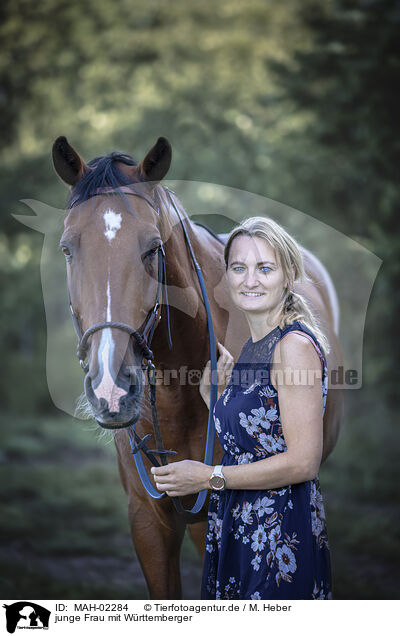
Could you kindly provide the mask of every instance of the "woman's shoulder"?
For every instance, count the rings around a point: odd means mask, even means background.
[[[305,325],[299,321],[294,321],[291,325],[287,325],[281,332],[281,336],[275,348],[274,355],[274,363],[280,362],[283,364],[294,364],[298,361],[304,364],[313,366],[317,363],[324,362],[324,357],[320,346],[313,332]]]
[[[275,351],[280,351],[282,356],[288,359],[293,359],[293,357],[308,355],[308,356],[320,350],[320,348],[315,336],[309,328],[298,320],[296,320],[291,324],[286,326],[281,330],[280,339],[276,344]]]
[[[277,342],[274,353],[274,357],[275,359],[279,351],[283,361],[293,360],[294,357],[303,356],[311,352],[315,352],[315,348],[308,337],[307,338],[299,332],[290,331]]]

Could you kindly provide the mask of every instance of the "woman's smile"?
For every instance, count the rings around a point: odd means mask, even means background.
[[[254,236],[238,235],[231,244],[227,273],[228,283],[231,296],[237,307],[248,314],[248,319],[252,320],[251,315],[258,320],[262,314],[269,323],[268,318],[274,320],[275,314],[279,313],[284,297],[285,279],[280,262],[272,246],[268,244],[266,240],[260,237]]]
[[[250,292],[242,291],[241,293],[246,296],[254,297],[258,297],[264,295],[263,293],[259,292]]]

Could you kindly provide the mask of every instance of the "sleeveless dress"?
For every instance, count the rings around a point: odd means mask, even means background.
[[[267,490],[235,490],[211,491],[208,514],[205,554],[201,588],[201,599],[331,599],[331,564],[324,508],[318,477],[312,480]],[[282,329],[277,327],[259,341],[247,340],[234,368],[229,382],[214,407],[214,419],[219,441],[225,452],[221,461],[221,465],[235,465],[257,461],[285,451],[286,447],[281,424],[277,391],[270,382],[269,374],[273,351],[278,341],[290,331],[302,332],[313,343],[321,361],[321,379],[324,411],[328,386],[328,376],[325,356],[313,333],[298,320]]]

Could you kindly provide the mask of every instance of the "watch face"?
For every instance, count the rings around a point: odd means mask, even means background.
[[[222,490],[225,486],[225,482],[224,478],[216,475],[215,475],[211,477],[210,482],[211,485],[213,489],[218,490]]]

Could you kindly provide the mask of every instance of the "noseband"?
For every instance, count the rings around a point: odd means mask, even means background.
[[[176,451],[164,449],[156,406],[156,384],[154,356],[150,346],[155,329],[161,318],[162,305],[165,306],[169,349],[172,349],[167,288],[164,245],[159,245],[158,250],[158,283],[155,303],[141,333],[126,323],[110,321],[96,323],[83,332],[76,314],[68,290],[69,304],[74,327],[78,338],[77,356],[83,369],[86,374],[89,368],[87,357],[90,337],[96,332],[106,328],[119,329],[133,337],[142,354],[142,369],[147,371],[149,386],[149,395],[152,411],[154,434],[158,449],[147,449],[147,443],[153,435],[147,433],[142,440],[137,433],[133,422],[127,425],[127,429],[132,452],[143,486],[152,497],[158,499],[168,496],[165,492],[159,493],[150,481],[140,453],[141,450],[155,466],[168,465],[167,455],[177,455]],[[217,382],[215,377],[217,368],[215,339],[210,307],[203,276],[194,254],[192,246],[181,216],[171,196],[172,191],[164,185],[163,187],[180,221],[185,239],[198,277],[206,310],[210,348],[211,370],[211,392],[205,456],[204,463],[212,465],[214,449],[215,433],[213,410],[217,397]],[[122,186],[117,190],[110,188],[101,188],[91,196],[122,193],[142,198],[160,215],[161,209],[159,196],[156,190],[157,203],[155,203],[145,195],[136,191],[133,186]],[[203,489],[198,495],[196,502],[191,510],[186,510],[181,504],[178,497],[171,497],[176,509],[188,522],[192,522],[193,518],[203,507],[208,491]],[[117,427],[100,424],[104,428],[114,429]],[[71,208],[78,201],[73,199],[70,204]],[[156,459],[155,455],[159,455],[162,464]]]

